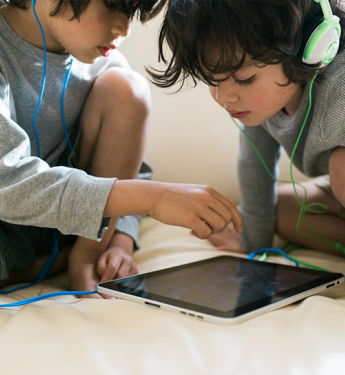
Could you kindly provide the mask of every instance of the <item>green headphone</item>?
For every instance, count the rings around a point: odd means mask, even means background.
[[[315,2],[320,3],[324,17],[319,17],[315,19],[306,35],[307,41],[303,53],[302,61],[307,64],[314,64],[321,63],[321,67],[330,63],[335,57],[338,51],[341,31],[339,20],[339,18],[333,14],[328,0],[314,0]]]

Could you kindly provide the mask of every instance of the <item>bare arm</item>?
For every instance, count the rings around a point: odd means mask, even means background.
[[[235,204],[209,186],[188,184],[174,184],[152,181],[128,180],[120,180],[115,183],[109,196],[107,204],[104,211],[104,216],[108,217],[141,214],[146,214],[166,224],[180,226],[188,228],[192,230],[193,234],[199,238],[206,238],[210,235],[222,231],[232,220],[235,230],[240,233],[242,230],[242,221]]]
[[[345,163],[345,147],[337,147],[332,153],[330,157],[329,164],[329,172],[331,187],[334,194],[340,203],[345,207],[345,167],[344,169]]]

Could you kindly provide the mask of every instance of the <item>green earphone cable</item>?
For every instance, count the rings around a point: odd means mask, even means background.
[[[326,205],[322,203],[310,203],[309,205],[305,205],[307,197],[307,192],[304,186],[294,181],[292,169],[294,155],[296,150],[305,126],[312,106],[312,88],[318,73],[317,71],[310,82],[309,93],[309,104],[306,115],[292,152],[290,160],[290,176],[291,180],[289,181],[277,179],[273,176],[260,152],[254,143],[240,126],[236,122],[230,114],[230,117],[236,126],[253,147],[270,178],[277,182],[286,183],[292,183],[296,198],[301,207],[298,218],[296,228],[297,233],[311,238],[318,241],[334,246],[336,248],[345,252],[345,248],[339,243],[337,243],[327,236],[314,230],[307,221],[305,215],[306,211],[317,213],[325,213],[328,209]],[[296,188],[296,184],[304,189],[304,197],[302,203],[298,196]],[[301,219],[313,234],[300,231]],[[316,211],[315,206],[321,207],[322,208]],[[259,259],[262,260],[265,255],[264,255]],[[310,266],[315,267],[317,266],[307,265]]]
[[[304,191],[304,198],[302,203],[298,196],[296,189],[296,184],[294,180],[293,175],[292,168],[294,155],[298,145],[311,109],[312,103],[312,88],[314,81],[317,76],[318,72],[316,72],[310,84],[309,91],[309,104],[307,112],[299,134],[291,155],[290,168],[290,174],[291,182],[293,186],[296,198],[301,207],[300,212],[298,218],[296,229],[297,233],[306,236],[324,243],[329,244],[340,250],[345,251],[342,245],[333,241],[327,236],[321,233],[314,230],[309,224],[306,219],[305,215],[306,211],[317,213],[325,213],[328,209],[326,205],[321,203],[315,202],[305,206],[307,195],[306,189],[302,185],[298,184],[299,186],[303,187]],[[302,219],[305,224],[310,231],[320,237],[316,237],[309,233],[299,231],[301,221]],[[316,210],[311,207],[319,206],[323,209],[320,210]]]
[[[303,248],[302,246],[293,245],[293,246],[288,249],[285,249],[291,245],[289,242],[282,247],[282,249],[285,253],[289,254],[289,257],[300,264],[310,268],[322,271],[330,272],[334,272],[332,271],[327,269],[302,261],[301,260],[291,256],[289,253],[295,250]],[[259,261],[266,261],[268,257],[268,253],[266,252],[262,254],[262,255],[259,259]]]

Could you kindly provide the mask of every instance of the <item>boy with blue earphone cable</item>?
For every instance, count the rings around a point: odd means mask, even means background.
[[[188,227],[197,238],[205,238],[224,229],[231,220],[238,231],[242,230],[241,219],[235,205],[225,197],[210,187],[190,184],[174,184],[149,181],[152,172],[150,167],[143,159],[145,133],[150,111],[150,94],[146,81],[137,73],[132,71],[123,55],[115,50],[129,33],[131,20],[135,17],[144,22],[156,16],[165,4],[166,0],[93,1],[77,0],[8,0],[5,4],[0,0],[0,87],[0,195],[0,287],[36,280],[31,284],[1,292],[5,294],[39,283],[51,272],[55,273],[66,269],[67,262],[70,288],[77,291],[61,293],[82,295],[95,294],[96,283],[137,273],[137,268],[132,257],[133,250],[138,248],[138,228],[141,215],[148,215],[167,224]],[[49,298],[51,294],[34,299]],[[19,305],[33,302],[21,301]]]
[[[159,40],[160,59],[168,64],[164,72],[150,70],[151,77],[158,86],[169,87],[177,83],[183,85],[187,78],[206,83],[214,100],[229,113],[232,119],[238,119],[242,124],[235,123],[240,129],[240,150],[238,158],[238,171],[241,202],[239,209],[243,219],[244,229],[240,237],[229,229],[228,238],[220,237],[215,243],[231,251],[239,248],[248,252],[271,247],[274,233],[278,232],[283,238],[308,248],[344,253],[345,236],[343,228],[345,223],[345,177],[342,172],[345,161],[345,147],[343,111],[345,100],[345,38],[344,34],[345,16],[340,1],[334,0],[259,0],[255,2],[227,0],[221,2],[205,1],[169,1]],[[314,177],[323,176],[322,181],[314,179],[306,183],[296,184],[291,173],[291,181],[279,181],[278,164],[281,153],[281,147],[285,149],[293,164],[307,176]],[[172,50],[172,60],[165,56],[165,44]],[[290,183],[290,187],[277,186],[276,181]],[[300,196],[299,187],[305,190]]]
[[[28,288],[37,284],[46,278],[56,259],[56,257],[59,251],[59,245],[60,233],[55,229],[53,229],[54,239],[54,246],[51,254],[48,258],[40,272],[36,281],[32,283],[19,286],[9,290],[0,290],[0,294],[9,294],[22,289]],[[36,0],[32,0],[32,7],[35,18],[39,26],[42,35],[44,58],[42,83],[39,98],[33,120],[33,125],[36,137],[37,147],[37,154],[40,158],[40,144],[36,124],[36,119],[41,103],[44,91],[46,79],[46,67],[47,63],[46,52],[46,44],[43,30],[36,13],[35,8]],[[65,295],[88,295],[97,293],[97,291],[67,291],[65,292],[57,292],[43,295],[13,303],[1,304],[0,308],[8,307],[6,308],[22,306],[44,299]],[[72,66],[73,60],[72,58],[71,61],[70,66],[67,72],[61,97],[61,105],[60,107],[64,130],[70,151],[73,151],[70,139],[67,130],[63,106],[65,94]]]

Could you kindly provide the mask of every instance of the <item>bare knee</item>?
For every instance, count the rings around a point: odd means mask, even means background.
[[[283,215],[288,212],[292,212],[297,213],[299,212],[300,206],[296,198],[295,192],[292,185],[290,184],[288,185],[282,185],[278,186],[277,193],[277,200],[276,213],[282,215]],[[303,199],[304,198],[300,197],[299,198],[303,200]]]
[[[128,111],[128,114],[135,113],[145,117],[149,114],[151,107],[151,95],[149,86],[145,78],[138,73],[129,69],[119,68],[109,68],[97,78],[93,86],[92,91],[103,107],[105,111],[110,108],[117,108],[122,110],[120,111]]]
[[[277,193],[276,218],[276,231],[279,236],[285,237],[285,233],[290,224],[295,225],[300,209],[300,206],[296,198],[293,187],[290,183],[289,185],[282,185],[278,186]],[[302,196],[299,198],[303,200]]]
[[[78,167],[84,169],[89,165],[94,154],[96,146],[100,143],[103,150],[106,144],[114,150],[115,145],[112,143],[117,142],[116,148],[120,150],[119,143],[128,144],[127,140],[130,140],[135,145],[142,142],[148,125],[151,108],[151,96],[149,87],[147,81],[140,74],[128,69],[120,68],[109,68],[100,75],[95,81],[86,100],[82,113],[82,126],[81,153]]]

